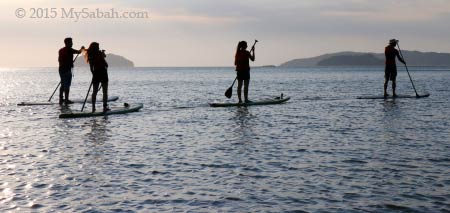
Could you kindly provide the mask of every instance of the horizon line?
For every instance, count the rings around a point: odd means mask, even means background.
[[[383,52],[373,52],[367,51],[369,52],[360,51],[348,50],[344,50],[342,51],[338,51],[319,54],[319,55],[304,57],[295,58],[286,60],[286,61],[279,64],[275,64],[255,65],[250,67],[261,67],[274,66],[279,67],[283,64],[292,60],[303,59],[308,59],[322,56],[332,54],[343,53],[347,52],[354,53],[379,54],[383,54]],[[145,68],[143,67],[150,68],[205,68],[216,68],[221,67],[225,68],[234,67],[233,65],[228,66],[222,65],[198,65],[176,66],[160,66],[144,65],[142,66],[132,66],[135,68],[140,68],[138,67]],[[1,66],[0,64],[0,69],[17,68],[15,69],[20,68],[24,69],[29,68],[56,68],[59,66],[29,66],[25,67],[17,66]],[[426,53],[427,53],[450,54],[450,52],[422,51],[424,50],[410,50],[405,49],[401,50],[404,51]],[[134,62],[129,59],[125,56],[115,53],[107,53],[109,54],[113,54],[119,56],[121,56],[129,60],[134,63]],[[113,68],[121,68],[119,67],[110,67]],[[79,66],[77,67],[79,68],[81,67]],[[82,67],[86,67],[84,66],[80,66]]]

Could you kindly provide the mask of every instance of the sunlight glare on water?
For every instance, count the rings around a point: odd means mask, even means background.
[[[127,103],[145,103],[141,112],[105,117],[74,119],[57,119],[62,109],[59,105],[43,106],[15,106],[22,101],[46,102],[59,82],[56,68],[25,68],[20,69],[0,69],[0,181],[0,211],[78,212],[89,211],[134,211],[249,212],[322,211],[326,212],[369,211],[381,212],[392,211],[436,212],[450,210],[450,146],[449,142],[450,100],[450,73],[448,69],[413,68],[411,71],[419,93],[429,92],[432,96],[422,99],[371,100],[357,100],[357,96],[382,94],[383,68],[257,68],[252,70],[250,100],[278,96],[282,93],[292,98],[287,104],[234,108],[210,108],[207,103],[229,101],[222,95],[235,78],[232,68],[138,68],[126,70],[110,70],[110,94],[121,98],[111,106]],[[76,68],[71,93],[72,98],[83,99],[90,82],[90,71]],[[398,93],[412,95],[413,90],[405,72],[399,69]],[[81,104],[73,104],[70,109],[81,110]],[[237,101],[235,90],[231,101]],[[52,101],[57,102],[57,94]]]

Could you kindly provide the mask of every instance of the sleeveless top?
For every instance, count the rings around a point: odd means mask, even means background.
[[[245,50],[246,51],[241,51],[237,52],[237,53],[235,57],[235,61],[236,71],[241,71],[246,72],[244,71],[249,71],[250,69],[249,61],[250,57],[251,56],[249,51]]]

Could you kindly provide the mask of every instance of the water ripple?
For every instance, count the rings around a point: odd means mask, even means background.
[[[364,72],[356,70],[323,70],[319,71],[282,69],[252,70],[251,98],[274,96],[282,92],[293,97],[290,102],[282,105],[216,109],[207,107],[207,102],[224,100],[222,90],[228,88],[233,73],[227,68],[138,68],[132,71],[122,70],[111,71],[111,94],[120,96],[120,102],[144,102],[145,108],[138,113],[98,118],[59,120],[57,115],[66,109],[58,106],[16,107],[17,103],[23,101],[43,101],[57,84],[56,69],[46,68],[32,71],[19,69],[12,72],[2,72],[0,96],[0,128],[0,212],[250,212],[450,212],[450,161],[448,137],[450,88],[448,72],[414,72],[416,82],[434,82],[420,87],[433,93],[429,98],[416,100],[356,100],[356,96],[380,93],[381,72]],[[71,93],[74,98],[82,98],[90,82],[89,72],[77,74]],[[404,94],[412,91],[406,75],[399,72],[398,90]],[[80,105],[75,104],[69,108],[80,109]]]

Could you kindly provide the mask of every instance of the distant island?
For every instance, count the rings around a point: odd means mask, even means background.
[[[326,54],[320,56],[308,58],[291,60],[280,65],[280,67],[302,67],[325,66],[384,66],[385,60],[384,53],[372,53],[350,52],[340,52],[336,53]],[[407,51],[403,50],[402,52],[406,61],[408,65],[413,66],[450,66],[450,53],[421,52],[417,51]]]
[[[274,68],[277,66],[275,65],[262,65],[264,66],[259,66],[259,68]]]
[[[126,58],[122,56],[109,53],[110,54],[106,54],[106,61],[107,61],[110,68],[130,68],[134,67],[134,63]],[[87,61],[80,55],[78,59],[77,59],[75,63],[75,67],[86,67],[89,65],[85,62]]]

